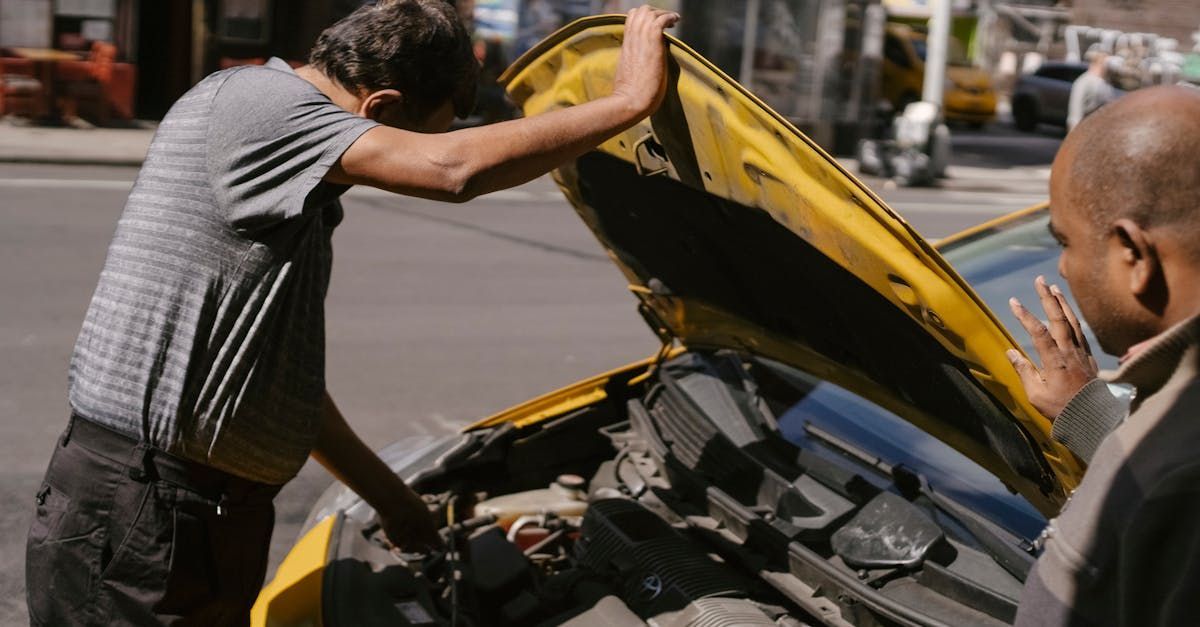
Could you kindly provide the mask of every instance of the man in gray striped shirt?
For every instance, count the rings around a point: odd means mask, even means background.
[[[387,0],[362,8],[321,34],[306,66],[294,70],[281,60],[214,73],[186,93],[165,116],[125,207],[71,361],[69,395],[73,415],[51,458],[28,539],[26,578],[33,624],[242,624],[264,578],[275,494],[311,455],[375,507],[387,536],[399,546],[418,549],[439,542],[425,504],[352,432],[324,387],[324,302],[331,269],[330,234],[344,217],[338,198],[350,185],[365,184],[403,194],[456,202],[533,179],[638,122],[659,106],[665,89],[664,30],[679,16],[645,7],[630,12],[613,95],[536,117],[448,133],[449,123],[472,108],[477,62],[452,6],[441,0]]]

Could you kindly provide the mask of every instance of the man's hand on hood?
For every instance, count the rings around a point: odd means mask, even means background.
[[[643,5],[630,11],[626,21],[624,38],[614,81],[613,94],[627,99],[632,108],[644,116],[653,113],[660,106],[666,91],[666,46],[663,35],[665,29],[675,25],[680,17],[678,13],[666,11]]]

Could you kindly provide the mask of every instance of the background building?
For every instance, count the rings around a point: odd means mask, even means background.
[[[208,73],[229,65],[258,62],[273,55],[300,63],[323,28],[363,3],[359,0],[127,0],[0,0],[0,47],[51,48],[85,53],[94,41],[112,42],[117,48],[118,61],[135,66],[138,79],[132,108],[137,117],[153,119],[161,117],[176,99]]]
[[[0,47],[56,48],[86,53],[93,41],[110,42],[137,81],[127,86],[128,101],[117,109],[140,118],[159,119],[179,96],[209,72],[232,65],[261,62],[272,55],[300,64],[322,29],[362,4],[361,0],[0,0]],[[930,0],[740,0],[720,3],[707,0],[650,0],[651,4],[679,11],[685,16],[675,33],[827,147],[851,145],[871,118],[877,101],[884,20],[901,20],[920,27],[929,14]],[[1200,2],[1193,0],[953,0],[953,32],[974,63],[993,73],[1001,90],[1018,75],[1034,70],[1042,59],[1071,57],[1071,25],[1177,39],[1181,53],[1193,49],[1192,33],[1200,26]],[[578,16],[624,11],[643,0],[457,0],[460,11],[480,36],[477,48],[487,67],[502,67],[534,43]]]
[[[1193,44],[1192,35],[1200,26],[1200,3],[1195,0],[1072,0],[1071,5],[1071,21],[1076,24],[1099,28],[1118,30],[1131,33],[1151,33],[1178,40],[1181,47],[1190,48]]]

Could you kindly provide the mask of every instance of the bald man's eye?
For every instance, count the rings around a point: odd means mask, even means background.
[[[1048,224],[1047,227],[1048,232],[1060,248],[1065,248],[1067,245],[1066,239],[1054,228],[1052,224]]]

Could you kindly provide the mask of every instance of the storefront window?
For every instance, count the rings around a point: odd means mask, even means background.
[[[52,24],[51,5],[49,0],[0,0],[0,46],[44,48],[51,45]]]
[[[117,0],[56,0],[54,4],[54,46],[66,50],[87,51],[95,41],[110,42],[114,41],[114,21],[117,11]]]
[[[115,13],[116,0],[55,0],[55,15],[75,17],[106,18],[111,19]]]
[[[222,39],[250,43],[265,43],[269,40],[270,32],[269,28],[270,22],[271,0],[221,0],[216,35]]]

